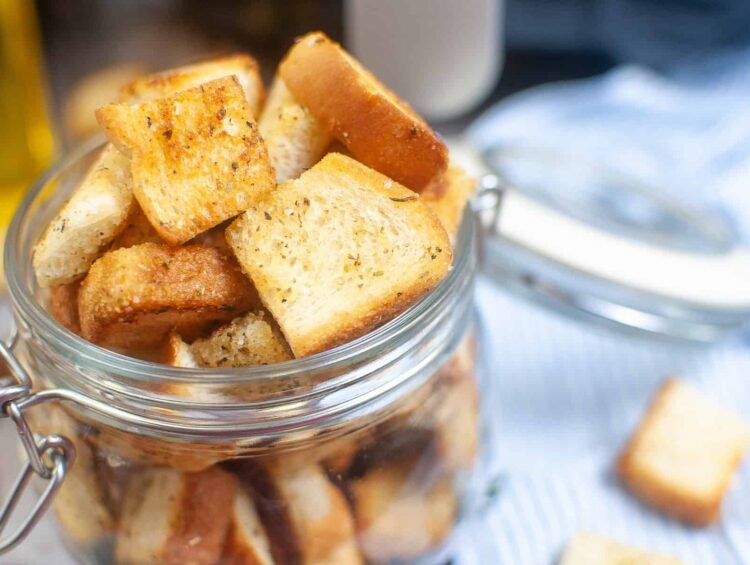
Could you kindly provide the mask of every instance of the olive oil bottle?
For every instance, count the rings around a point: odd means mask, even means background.
[[[49,165],[53,155],[54,145],[49,116],[46,106],[45,82],[43,78],[42,57],[33,0],[0,0],[0,240],[21,197],[32,181]]]

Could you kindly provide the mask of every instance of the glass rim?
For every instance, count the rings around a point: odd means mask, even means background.
[[[88,368],[124,376],[134,380],[152,383],[239,384],[250,384],[266,379],[279,379],[310,372],[337,368],[358,362],[379,351],[386,351],[416,330],[424,319],[450,296],[462,287],[462,279],[471,267],[475,244],[476,230],[470,206],[466,207],[460,229],[453,246],[453,263],[446,278],[413,305],[395,318],[361,337],[321,353],[276,364],[244,368],[181,368],[138,359],[95,345],[60,325],[35,298],[33,291],[25,282],[28,273],[24,270],[31,266],[32,242],[20,241],[22,226],[38,196],[51,181],[102,145],[103,137],[97,136],[84,143],[54,164],[32,184],[16,210],[7,232],[4,253],[4,269],[9,293],[16,314],[45,336],[45,340],[58,344],[77,361],[84,362]]]

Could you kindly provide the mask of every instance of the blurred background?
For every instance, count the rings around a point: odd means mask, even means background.
[[[750,465],[743,466],[719,528],[692,531],[641,508],[616,487],[610,468],[617,449],[634,427],[651,393],[668,374],[677,374],[737,412],[750,419],[750,351],[747,324],[750,313],[750,281],[747,249],[750,217],[750,2],[743,0],[146,0],[0,0],[0,233],[25,189],[54,160],[97,131],[92,109],[116,99],[119,87],[137,75],[237,50],[248,51],[258,59],[267,82],[294,37],[317,28],[340,41],[434,124],[475,173],[504,170],[519,190],[584,223],[638,244],[630,263],[615,255],[585,267],[626,274],[602,293],[635,310],[609,309],[606,316],[645,325],[649,335],[613,333],[536,308],[480,279],[478,301],[493,356],[488,363],[501,383],[498,448],[504,473],[503,497],[467,543],[461,563],[549,564],[572,533],[583,527],[674,554],[691,564],[750,564]],[[720,272],[696,262],[689,270],[662,273],[660,288],[673,296],[643,294],[644,242],[664,250],[743,259]],[[48,525],[43,525],[17,563],[39,562],[39,551],[55,552]],[[555,280],[580,298],[599,291],[580,278],[580,264],[575,276]],[[540,292],[547,288],[521,268],[518,284],[548,307]],[[704,341],[703,347],[662,340],[659,334],[683,332]],[[686,281],[704,293],[685,307]],[[514,277],[515,256],[513,266],[503,265],[492,278]],[[531,225],[554,242],[551,224]],[[590,255],[584,241],[572,255]],[[560,164],[587,163],[574,170]]]

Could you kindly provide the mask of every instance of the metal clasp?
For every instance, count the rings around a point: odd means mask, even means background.
[[[23,541],[38,522],[52,502],[54,496],[61,486],[67,473],[75,461],[76,451],[74,444],[67,438],[59,435],[40,436],[33,433],[23,412],[24,408],[41,400],[31,390],[32,385],[30,377],[14,355],[13,349],[17,340],[17,334],[15,331],[7,343],[0,341],[0,359],[5,363],[10,374],[10,379],[0,379],[0,419],[7,418],[13,420],[27,456],[27,461],[13,486],[9,497],[0,508],[0,535],[4,530],[34,473],[49,482],[47,486],[29,514],[11,536],[0,538],[0,555],[10,551]]]

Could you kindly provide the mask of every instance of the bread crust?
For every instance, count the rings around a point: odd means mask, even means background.
[[[121,249],[106,254],[93,265],[79,291],[79,313],[83,338],[103,346],[130,349],[148,346],[158,346],[173,329],[187,339],[193,339],[205,333],[217,323],[230,320],[257,304],[257,293],[233,260],[212,247],[204,245],[191,245],[178,248],[152,243]]]
[[[280,65],[280,73],[291,92],[338,139],[362,162],[415,191],[420,191],[433,179],[445,171],[448,163],[448,151],[446,145],[424,120],[365,69],[339,45],[320,32],[314,32],[301,37],[288,53]]]

